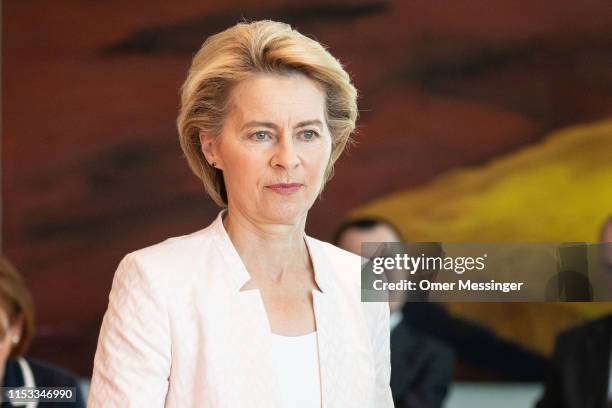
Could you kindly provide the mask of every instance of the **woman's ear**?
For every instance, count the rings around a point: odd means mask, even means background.
[[[216,168],[221,168],[221,163],[217,147],[217,140],[218,139],[203,131],[200,131],[199,136],[200,143],[202,152],[206,159],[210,165]]]
[[[11,341],[13,347],[17,345],[20,341],[23,333],[24,317],[21,313],[20,315],[16,317],[12,323],[9,329],[9,334]]]

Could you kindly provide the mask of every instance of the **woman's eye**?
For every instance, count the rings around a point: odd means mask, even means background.
[[[259,132],[255,132],[252,136],[252,138],[258,141],[262,141],[266,140],[267,136],[268,136],[267,132],[263,131],[257,131]]]
[[[303,132],[303,138],[307,140],[311,140],[317,137],[318,133],[312,130],[307,130]]]

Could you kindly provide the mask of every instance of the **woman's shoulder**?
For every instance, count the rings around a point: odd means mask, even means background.
[[[85,407],[84,396],[82,390],[82,385],[78,376],[68,370],[49,363],[28,357],[18,357],[7,360],[5,367],[5,374],[3,386],[8,387],[21,387],[25,386],[48,387],[74,387],[75,399],[71,406],[80,407]]]
[[[363,301],[361,298],[362,292],[361,277],[362,257],[331,244],[323,241],[316,240],[317,245],[325,254],[325,258],[330,262],[331,270],[335,278],[344,293],[350,293],[352,298],[361,305],[367,323],[373,333],[376,333],[381,327],[388,328],[389,310],[388,304],[384,302]]]
[[[33,359],[28,357],[26,360],[31,369],[38,386],[45,386],[49,387],[54,386],[77,386],[79,381],[77,376],[69,370],[63,368],[41,360]]]
[[[353,253],[338,247],[330,243],[313,238],[310,238],[311,242],[314,242],[317,247],[321,250],[327,262],[329,262],[330,268],[336,279],[343,284],[351,287],[352,288],[360,288],[361,282],[361,257]]]
[[[169,260],[174,262],[178,259],[191,255],[195,252],[200,253],[209,247],[213,240],[214,236],[211,226],[205,228],[189,234],[178,236],[170,237],[160,242],[154,244],[131,252],[125,255],[142,262],[154,261],[156,262]]]
[[[203,271],[202,262],[215,257],[217,235],[212,224],[207,227],[192,233],[180,236],[171,237],[161,242],[128,253],[121,261],[117,271],[125,274],[138,275],[147,279],[153,279],[160,282],[168,280],[163,277],[169,276],[169,270],[175,276],[180,273],[182,277],[188,276],[191,272],[195,273]]]
[[[71,403],[72,406],[77,407],[85,407],[85,396],[83,393],[83,385],[77,375],[66,369],[47,362],[34,359],[28,357],[25,359],[32,371],[35,381],[37,387],[73,387],[75,394],[75,401]]]
[[[168,238],[155,244],[130,252],[126,256],[140,263],[146,264],[165,265],[166,262],[171,262],[173,266],[182,261],[192,262],[194,255],[199,254],[200,257],[208,251],[213,249],[214,243],[217,235],[213,224],[192,233]]]

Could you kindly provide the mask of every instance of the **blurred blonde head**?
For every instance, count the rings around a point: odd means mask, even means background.
[[[326,92],[325,117],[332,139],[332,153],[325,171],[324,184],[333,174],[333,165],[341,154],[354,130],[358,116],[357,101],[357,92],[341,63],[328,52],[320,43],[301,34],[287,24],[266,20],[247,23],[243,22],[208,38],[193,58],[188,76],[181,89],[181,106],[177,121],[180,143],[191,169],[202,181],[207,192],[218,206],[227,206],[227,198],[222,171],[211,166],[203,155],[200,140],[200,131],[218,137],[222,131],[224,120],[232,108],[231,91],[240,82],[256,74],[265,73],[285,75],[300,73],[314,81]]]

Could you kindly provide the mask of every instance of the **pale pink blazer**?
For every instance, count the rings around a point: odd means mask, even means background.
[[[169,239],[156,245],[130,253],[122,261],[116,271],[98,342],[88,403],[89,407],[182,407],[277,408],[277,383],[271,347],[270,325],[258,290],[239,290],[251,278],[222,225],[222,211],[210,226],[193,234]],[[360,301],[360,257],[306,235],[305,240],[313,263],[316,282],[321,291],[312,291],[319,349],[322,401],[323,408],[393,408],[390,386],[389,312],[387,303],[366,303]]]

